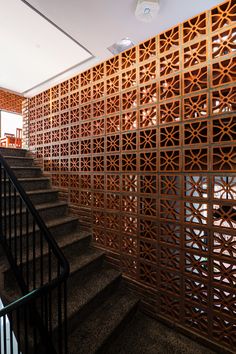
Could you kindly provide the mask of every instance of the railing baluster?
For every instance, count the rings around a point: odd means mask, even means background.
[[[50,245],[48,243],[48,282],[50,283],[52,279],[52,254]]]
[[[40,282],[41,286],[43,285],[44,277],[44,272],[43,257],[43,236],[41,231],[40,234],[40,278],[41,276]]]
[[[8,236],[9,243],[9,247],[11,251],[12,245],[12,239],[11,228],[12,222],[11,205],[11,182],[9,177],[8,182],[8,219],[9,217],[8,224],[8,232],[9,238]]]
[[[42,319],[43,322],[44,316],[44,306],[43,295],[41,295],[40,302],[40,315]]]
[[[28,291],[30,289],[29,278],[29,247],[29,212],[27,208],[26,211],[26,282]]]
[[[67,280],[65,280],[63,285],[64,287],[64,354],[67,354],[68,350],[68,345],[67,340],[68,336],[67,331],[68,331],[67,324]]]
[[[61,284],[59,284],[58,287],[58,321],[58,345],[59,353],[62,354],[62,320],[62,307],[61,290]],[[60,264],[58,260],[58,265],[57,274],[59,277],[60,271]]]
[[[16,329],[17,339],[17,343],[18,353],[16,354],[20,354],[21,341],[20,332],[20,313],[19,313],[20,311],[18,307],[16,310]]]
[[[3,182],[4,192],[4,234],[3,236],[6,242],[7,236],[7,208],[6,203],[7,199],[6,194],[6,173],[4,169],[4,178]]]
[[[23,252],[22,241],[23,233],[22,226],[23,228],[22,223],[22,199],[20,198],[19,214],[20,222],[20,269],[23,274],[22,264],[23,262]]]
[[[24,354],[28,354],[28,348],[29,350],[28,341],[28,310],[27,312],[28,308],[26,304],[24,307],[24,332],[25,336],[24,340],[25,344],[25,350]]]
[[[36,287],[36,247],[35,230],[35,221],[33,218],[32,233],[32,240],[33,256],[33,289],[37,288]]]
[[[35,324],[33,326],[33,345],[34,351],[36,354],[37,346],[37,332]]]
[[[10,354],[13,354],[13,335],[12,322],[13,318],[12,320],[12,312],[10,312],[8,316],[9,318],[9,322],[10,338]]]
[[[52,331],[52,302],[51,291],[49,291],[48,296],[48,319],[49,331],[51,337]],[[52,253],[50,245],[48,245],[48,282],[50,283],[52,279]]]
[[[48,333],[48,303],[47,294],[45,294],[44,299],[45,299],[44,304],[44,316],[45,326]]]
[[[14,202],[14,248],[15,262],[17,265],[18,260],[17,253],[17,197],[16,190],[14,187],[14,196],[13,194]]]
[[[52,336],[52,293],[50,289],[49,288],[48,296],[49,308],[48,306],[49,316],[49,332],[51,338]]]
[[[3,320],[3,338],[4,344],[3,342],[4,346],[3,344],[4,350],[4,354],[7,354],[7,340],[6,325],[6,315],[4,315]]]
[[[0,354],[22,354],[35,353],[41,350],[48,354],[67,354],[67,293],[66,282],[69,272],[68,264],[49,231],[41,219],[30,200],[18,182],[12,171],[0,154],[0,228],[0,239],[22,292],[24,296],[15,302],[0,310],[0,326],[1,330],[0,339]],[[55,320],[57,323],[57,334],[54,333]],[[52,338],[56,338],[58,342],[53,344]],[[48,271],[48,275],[44,274],[45,267]],[[31,219],[32,221],[32,232],[31,229]]]

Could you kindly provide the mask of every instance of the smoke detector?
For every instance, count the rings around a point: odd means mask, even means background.
[[[145,22],[151,22],[156,16],[159,10],[160,5],[159,4],[159,0],[138,0],[135,12],[135,15],[138,20]]]

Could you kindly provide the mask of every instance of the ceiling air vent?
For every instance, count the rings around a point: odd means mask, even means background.
[[[151,22],[156,16],[159,10],[159,0],[138,0],[135,12],[135,15],[138,20],[145,22]]]
[[[129,38],[125,38],[115,43],[111,46],[107,48],[112,54],[116,55],[134,46],[134,42],[130,39]]]

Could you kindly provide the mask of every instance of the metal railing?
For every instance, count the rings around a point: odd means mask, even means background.
[[[8,259],[10,267],[5,271],[4,298],[4,306],[0,311],[0,354],[52,353],[67,354],[67,280],[69,273],[69,265],[50,232],[9,166],[1,154],[0,155],[0,242],[4,252]]]

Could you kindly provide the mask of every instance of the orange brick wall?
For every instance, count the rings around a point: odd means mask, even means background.
[[[236,219],[236,94],[235,84],[236,78],[235,40],[236,3],[232,0],[203,13],[152,38],[137,46],[30,99],[26,109],[29,120],[29,145],[43,161],[45,171],[52,175],[53,183],[67,192],[69,202],[76,208],[91,211],[94,242],[108,252],[111,260],[148,295],[145,299],[153,313],[207,339],[231,349],[236,348],[236,308],[235,304],[236,266],[236,241],[235,237]]]
[[[4,90],[0,90],[0,110],[5,110],[10,112],[22,114],[22,103],[24,99],[24,97],[20,96]]]

